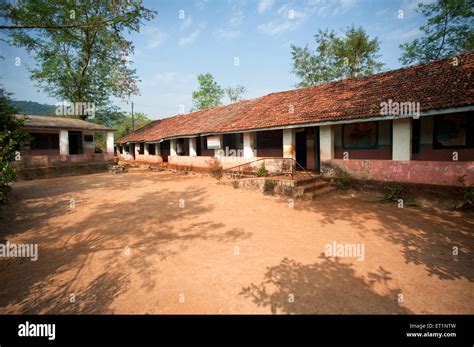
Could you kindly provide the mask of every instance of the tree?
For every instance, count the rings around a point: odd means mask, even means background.
[[[296,87],[306,87],[335,80],[347,78],[353,78],[372,74],[381,70],[384,64],[378,61],[379,42],[378,38],[370,39],[363,28],[348,27],[342,37],[337,36],[335,32],[327,30],[321,30],[314,36],[316,45],[314,53],[307,46],[303,47],[291,46],[291,51],[293,62],[293,71],[301,80]]]
[[[124,32],[138,32],[142,21],[154,18],[155,12],[147,9],[138,1],[116,1],[100,0],[92,1],[84,0],[72,2],[68,0],[39,1],[27,1],[19,7],[5,2],[0,5],[0,15],[13,24],[13,30],[8,30],[10,41],[14,46],[26,48],[29,53],[33,55],[37,63],[30,71],[31,77],[37,85],[53,97],[72,103],[94,103],[96,112],[106,114],[117,109],[109,104],[111,96],[124,98],[138,93],[136,71],[130,67],[130,57],[134,51],[133,43],[125,39]],[[90,115],[80,114],[81,119],[87,119]],[[23,30],[30,27],[33,30]]]
[[[227,95],[230,101],[230,103],[234,103],[238,101],[242,100],[242,95],[246,93],[246,89],[244,86],[238,85],[234,88],[229,86],[230,87],[225,88],[225,92]]]
[[[224,91],[216,82],[213,76],[209,73],[198,75],[199,89],[192,93],[193,105],[192,110],[201,110],[216,106],[221,105],[221,100],[224,95]]]
[[[436,2],[425,4],[422,3],[418,4],[418,9],[427,19],[426,25],[420,27],[420,31],[425,35],[421,38],[418,38],[408,43],[401,44],[400,47],[403,51],[400,61],[405,65],[432,61],[474,50],[474,32],[472,28],[474,12],[471,0],[437,0]]]
[[[5,202],[7,193],[9,189],[9,185],[8,184],[14,180],[16,176],[14,171],[11,167],[11,161],[14,161],[17,155],[17,151],[21,150],[22,146],[29,141],[29,134],[23,126],[23,121],[14,117],[17,112],[15,108],[11,106],[9,96],[4,90],[3,88],[0,88],[0,204]]]
[[[130,114],[125,114],[115,128],[116,129],[115,138],[120,138],[125,136],[132,132],[132,118]],[[148,124],[152,121],[146,114],[138,112],[134,113],[135,121],[135,128],[136,130]]]

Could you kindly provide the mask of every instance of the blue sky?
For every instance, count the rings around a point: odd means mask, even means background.
[[[200,0],[144,0],[145,6],[158,12],[154,20],[145,24],[140,33],[131,34],[130,39],[135,43],[135,54],[132,59],[140,79],[140,95],[133,98],[136,111],[146,113],[152,120],[178,114],[182,104],[187,113],[192,105],[192,92],[197,89],[197,74],[211,72],[222,87],[242,85],[248,89],[245,98],[257,97],[273,92],[293,89],[298,80],[292,72],[290,44],[314,46],[313,35],[320,29],[333,29],[339,32],[349,26],[363,26],[371,38],[377,36],[381,42],[380,53],[386,70],[399,68],[400,43],[412,40],[420,35],[418,28],[424,23],[424,18],[414,10],[419,0]],[[35,64],[25,50],[10,47],[2,42],[0,48],[5,59],[0,62],[1,83],[13,94],[14,99],[54,104],[58,101],[37,90],[29,78],[27,67]],[[126,111],[130,110],[130,105],[116,100],[117,105]],[[15,67],[15,57],[20,57],[22,64]],[[398,18],[399,10],[403,10],[403,18]],[[238,60],[238,67],[234,64]]]

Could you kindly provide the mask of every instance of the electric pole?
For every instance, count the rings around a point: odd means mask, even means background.
[[[134,131],[135,130],[135,126],[134,111],[133,112],[134,104],[132,100],[131,104],[131,108],[132,122],[132,131]]]

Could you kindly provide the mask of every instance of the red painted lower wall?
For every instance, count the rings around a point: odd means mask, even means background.
[[[458,152],[458,161],[474,161],[474,149],[470,148],[452,149],[434,149],[427,147],[421,147],[419,154],[412,154],[412,160],[429,161],[453,161],[453,152]]]
[[[349,159],[365,159],[388,160],[392,159],[392,148],[381,148],[379,149],[364,149],[366,150],[359,149],[355,150],[345,149],[335,149],[335,159],[343,159],[344,152],[348,152]]]
[[[326,176],[333,176],[335,166],[347,172],[353,177],[357,179],[368,180],[389,181],[409,183],[455,186],[462,186],[458,179],[465,174],[465,185],[470,186],[474,185],[474,162],[454,162],[432,161],[402,161],[380,160],[358,160],[356,159],[346,160],[336,159],[322,162],[322,174]]]
[[[267,149],[261,148],[263,149],[256,149],[256,153],[258,157],[283,157],[283,148],[279,149]]]

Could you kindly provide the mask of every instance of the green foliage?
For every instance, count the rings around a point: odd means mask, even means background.
[[[296,85],[299,87],[306,87],[330,81],[368,75],[372,74],[381,70],[384,64],[378,61],[379,55],[377,55],[380,43],[378,38],[370,39],[363,28],[348,27],[342,37],[337,36],[334,31],[324,30],[319,30],[315,36],[316,48],[313,53],[306,45],[304,48],[292,45],[293,72],[302,80]]]
[[[246,89],[244,86],[239,85],[234,88],[233,87],[229,87],[225,88],[225,92],[227,95],[231,103],[234,103],[238,101],[242,100],[243,93],[244,94],[245,94],[247,90]]]
[[[264,163],[262,163],[260,167],[256,170],[256,176],[259,177],[264,177],[266,176],[268,172],[265,167]]]
[[[29,101],[15,100],[10,100],[10,104],[15,108],[18,109],[19,113],[30,115],[55,115],[56,106],[54,105],[41,104],[36,102]]]
[[[127,135],[132,132],[132,118],[130,114],[126,114],[121,117],[114,128],[116,129],[115,138],[118,139]],[[148,124],[152,121],[146,114],[138,112],[134,113],[135,121],[135,130],[139,129]]]
[[[406,200],[404,193],[405,186],[401,183],[389,183],[384,187],[384,191],[382,199],[382,202],[395,202],[399,200],[399,199]]]
[[[143,20],[151,20],[156,13],[145,8],[140,1],[112,1],[106,0],[82,1],[57,0],[53,1],[24,1],[21,6],[6,2],[0,3],[0,15],[14,25],[22,27],[26,26],[34,28],[30,30],[9,30],[10,43],[18,47],[24,47],[36,60],[36,66],[30,69],[31,78],[49,95],[68,102],[94,102],[97,110],[108,107],[111,96],[125,98],[138,92],[136,84],[137,78],[135,70],[131,68],[129,59],[134,51],[133,43],[126,39],[126,34],[139,31]],[[81,118],[86,119],[88,115],[81,115]],[[104,116],[110,113],[103,111]]]
[[[18,152],[29,139],[29,134],[23,126],[23,121],[18,119],[13,116],[18,111],[12,107],[9,101],[9,97],[2,88],[0,90],[0,204],[6,202],[6,195],[9,189],[8,184],[14,180],[16,176],[14,171],[11,167],[10,162],[15,160],[17,150]]]
[[[467,186],[465,185],[465,181],[466,175],[462,175],[458,180],[462,183],[463,187],[463,199],[459,205],[456,207],[459,209],[473,209],[474,207],[474,187],[472,186]]]
[[[198,75],[199,89],[192,93],[193,104],[192,111],[201,110],[216,106],[221,105],[221,100],[224,95],[224,91],[217,83],[211,73],[207,73]]]
[[[337,168],[335,171],[335,174],[334,183],[337,189],[342,190],[346,190],[349,188],[350,184],[350,175],[345,171],[341,169]]]
[[[271,195],[273,195],[274,194],[275,182],[271,180],[265,180],[264,184],[263,189],[264,194]]]
[[[460,207],[462,209],[473,209],[474,207],[474,187],[464,187],[463,192],[463,200]]]
[[[422,3],[418,4],[418,9],[427,19],[427,23],[419,28],[424,36],[416,39],[408,43],[401,44],[400,47],[404,51],[400,59],[401,62],[406,65],[412,63],[427,62],[471,51],[474,49],[474,36],[473,25],[474,9],[472,0],[438,0],[432,3],[424,4]]]
[[[212,176],[218,180],[219,180],[222,178],[223,174],[223,168],[218,158],[213,158],[209,160],[208,161],[209,170]]]

